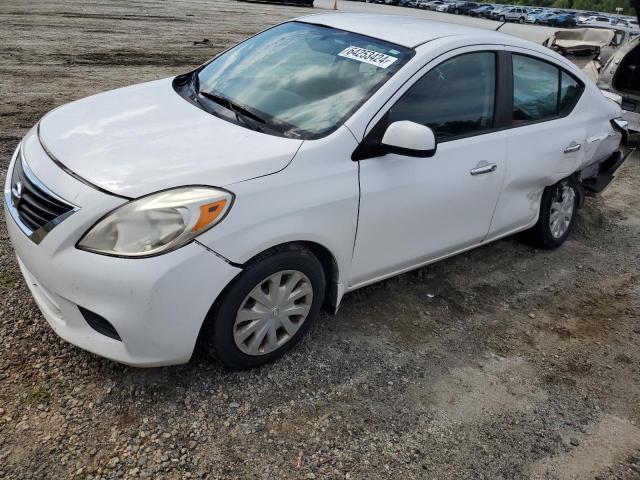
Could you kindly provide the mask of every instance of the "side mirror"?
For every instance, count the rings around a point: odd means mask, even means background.
[[[436,141],[434,133],[429,127],[410,121],[397,121],[388,126],[382,138],[381,143],[386,152],[415,157],[430,157],[434,155],[436,151]]]

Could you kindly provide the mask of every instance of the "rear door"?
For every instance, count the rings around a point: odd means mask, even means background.
[[[511,56],[513,73],[511,125],[507,131],[507,172],[502,193],[498,202],[490,230],[489,239],[504,235],[535,223],[538,213],[541,196],[544,188],[571,174],[582,164],[585,157],[587,130],[590,118],[586,112],[571,114],[585,87],[581,82],[549,59],[531,55],[531,51],[514,48]]]

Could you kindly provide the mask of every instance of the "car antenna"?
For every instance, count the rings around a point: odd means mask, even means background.
[[[507,22],[506,20],[496,28],[495,31],[499,31],[501,27],[502,28]]]

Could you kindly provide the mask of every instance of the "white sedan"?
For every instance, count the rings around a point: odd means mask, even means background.
[[[246,369],[278,358],[302,338],[322,306],[337,310],[344,293],[527,229],[532,240],[546,249],[560,246],[568,236],[585,189],[601,191],[623,160],[618,150],[624,132],[619,105],[604,96],[578,68],[549,49],[505,34],[409,17],[355,14],[320,14],[282,23],[250,38],[187,74],[103,93],[65,105],[47,114],[21,141],[12,158],[6,181],[4,206],[8,229],[25,280],[49,325],[64,339],[94,353],[134,366],[154,366],[188,362],[197,342],[228,366]]]

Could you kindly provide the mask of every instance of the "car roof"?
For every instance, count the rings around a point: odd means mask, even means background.
[[[451,36],[472,36],[476,38],[480,35],[490,38],[513,38],[510,36],[489,30],[407,16],[357,13],[334,13],[330,14],[319,14],[301,17],[297,21],[327,26],[368,36],[411,48],[439,38]]]

